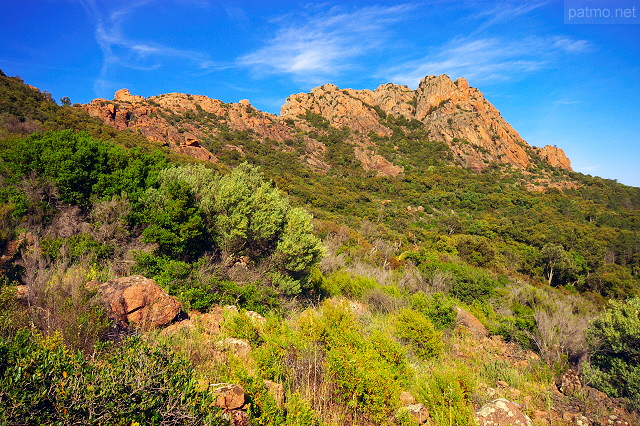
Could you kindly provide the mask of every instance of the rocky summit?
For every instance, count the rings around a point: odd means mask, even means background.
[[[331,83],[314,88],[308,93],[300,93],[289,96],[282,107],[280,116],[256,110],[247,99],[236,103],[227,103],[204,96],[178,93],[165,94],[146,98],[132,94],[126,89],[117,91],[113,100],[97,99],[84,106],[90,115],[119,130],[130,129],[137,130],[149,139],[167,145],[177,152],[203,160],[217,162],[217,153],[209,150],[207,141],[226,131],[247,132],[259,142],[285,151],[293,145],[301,145],[300,161],[319,171],[327,171],[331,166],[326,159],[327,143],[308,134],[314,129],[310,119],[320,119],[333,129],[347,129],[349,133],[347,140],[356,159],[364,170],[375,171],[378,175],[395,176],[403,171],[403,167],[376,151],[381,139],[389,137],[398,129],[422,129],[429,140],[443,142],[448,146],[453,162],[474,171],[480,171],[495,163],[525,170],[535,161],[541,161],[555,168],[571,170],[570,162],[562,149],[548,145],[542,148],[531,147],[512,127],[478,89],[470,87],[466,79],[460,78],[454,81],[445,75],[424,77],[415,91],[408,87],[389,83],[381,85],[374,90],[341,89]],[[243,154],[242,148],[229,143],[221,148]]]

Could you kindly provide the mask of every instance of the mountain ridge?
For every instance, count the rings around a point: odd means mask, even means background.
[[[328,126],[334,129],[349,129],[345,141],[352,145],[353,154],[363,169],[376,171],[380,175],[395,176],[403,171],[402,166],[376,152],[377,138],[390,138],[400,127],[403,131],[423,129],[428,140],[445,142],[451,152],[454,163],[477,172],[484,170],[493,163],[525,170],[538,159],[554,168],[572,171],[570,162],[562,149],[550,145],[540,148],[530,146],[500,114],[478,89],[470,87],[466,79],[460,78],[454,81],[445,75],[424,77],[416,90],[390,83],[383,84],[374,90],[341,89],[331,83],[319,86],[306,93],[300,93],[289,96],[282,107],[280,116],[257,110],[247,99],[235,103],[227,103],[204,96],[176,93],[163,94],[146,98],[132,94],[126,89],[117,90],[113,100],[97,99],[83,106],[90,115],[119,130],[130,129],[138,131],[151,140],[164,143],[175,151],[206,161],[217,162],[216,153],[211,152],[203,141],[218,135],[223,131],[249,132],[262,143],[275,143],[285,150],[297,144],[302,146],[304,153],[299,156],[301,161],[319,171],[326,171],[331,168],[326,159],[327,144],[313,137],[314,126],[309,124],[309,119],[316,117],[326,121],[320,130],[326,131]],[[224,147],[242,153],[242,149],[232,144]]]

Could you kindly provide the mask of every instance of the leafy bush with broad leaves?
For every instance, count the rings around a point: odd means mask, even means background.
[[[585,376],[598,388],[611,396],[626,398],[635,409],[640,409],[640,298],[636,297],[627,301],[610,301],[610,308],[603,313],[601,317],[591,323],[588,333],[592,348],[591,360],[585,371]]]

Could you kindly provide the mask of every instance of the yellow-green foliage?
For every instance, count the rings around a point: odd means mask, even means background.
[[[350,298],[362,298],[366,291],[370,290],[376,287],[377,283],[374,279],[351,274],[347,270],[341,269],[326,276],[322,282],[322,288],[329,296],[344,296]]]
[[[120,345],[101,345],[89,359],[77,351],[70,350],[63,342],[62,335],[55,333],[45,338],[22,329],[9,339],[0,339],[1,366],[0,371],[0,424],[84,424],[88,425],[173,424],[197,425],[202,424],[225,424],[216,409],[212,409],[213,395],[197,390],[191,367],[182,357],[165,346],[151,344],[137,337],[125,339]]]
[[[416,378],[416,385],[417,397],[421,399],[428,408],[434,425],[454,425],[459,426],[475,424],[473,420],[473,408],[471,404],[472,391],[474,387],[473,379],[465,367],[459,365],[453,368],[447,365],[434,366]]]
[[[438,356],[442,352],[443,346],[441,333],[436,331],[431,321],[424,315],[417,311],[407,308],[399,312],[395,319],[396,331],[396,336],[405,341],[409,344],[413,351],[419,358],[428,359]]]
[[[596,349],[593,355],[586,375],[593,381],[596,386],[611,395],[626,398],[635,409],[640,409],[640,298],[636,297],[625,301],[611,301],[608,310],[603,313],[601,317],[592,322],[588,331],[592,346]]]

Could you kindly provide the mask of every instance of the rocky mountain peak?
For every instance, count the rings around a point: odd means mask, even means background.
[[[280,110],[283,117],[296,118],[302,116],[308,111],[323,116],[335,127],[347,126],[350,130],[365,133],[374,132],[379,136],[390,136],[393,131],[383,119],[388,115],[420,121],[431,140],[447,142],[460,165],[479,171],[494,163],[506,164],[525,170],[531,162],[532,155],[537,153],[500,114],[478,89],[471,87],[466,79],[460,78],[454,81],[446,75],[423,77],[415,91],[407,87],[389,83],[381,85],[373,91],[367,90],[340,89],[330,83],[313,89],[308,93],[301,93],[290,96]],[[571,170],[570,163],[562,151],[557,148],[545,147],[538,155],[554,167]]]
[[[263,143],[283,143],[295,140],[305,146],[301,160],[317,170],[326,171],[330,167],[324,158],[327,148],[322,141],[308,136],[314,130],[309,120],[319,116],[335,129],[349,129],[350,136],[344,140],[353,146],[353,154],[365,170],[375,170],[380,174],[395,176],[403,170],[399,165],[394,165],[377,152],[375,139],[390,140],[400,125],[423,130],[428,140],[447,143],[454,160],[462,166],[479,172],[493,164],[504,164],[519,169],[527,169],[532,162],[541,160],[556,168],[571,170],[570,162],[562,150],[556,147],[532,148],[512,127],[478,89],[471,87],[465,78],[454,80],[445,75],[423,77],[415,91],[404,85],[388,83],[379,86],[374,90],[341,89],[333,84],[325,84],[310,91],[289,96],[282,107],[280,116],[259,111],[246,99],[233,103],[227,103],[204,96],[175,93],[164,94],[147,98],[131,94],[127,88],[117,91],[112,101],[97,99],[85,106],[89,113],[118,129],[132,128],[153,140],[166,144],[178,152],[209,161],[217,161],[216,157],[199,142],[216,137],[222,131],[249,131],[254,138]],[[231,143],[228,148],[243,153],[240,148]]]

